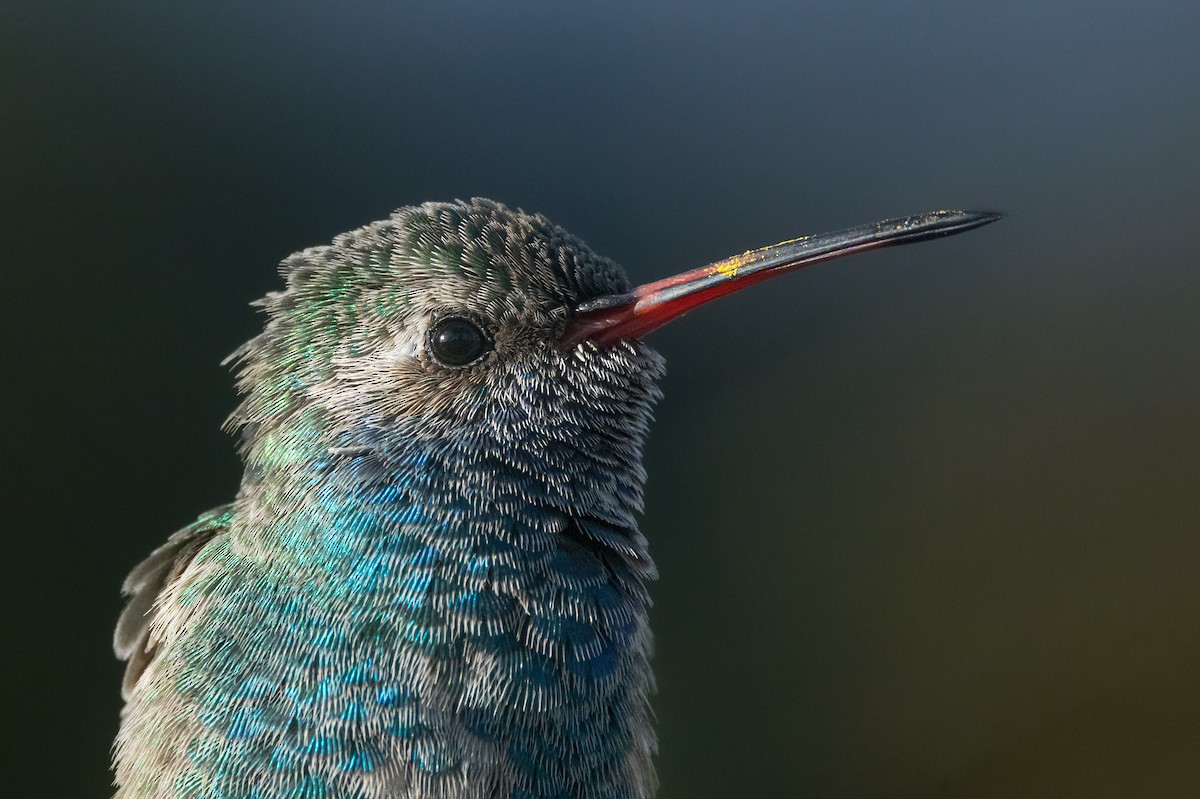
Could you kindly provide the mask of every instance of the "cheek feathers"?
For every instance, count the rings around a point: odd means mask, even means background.
[[[403,404],[412,393],[411,385],[419,381],[423,368],[423,330],[413,327],[396,330],[379,342],[369,345],[345,343],[339,348],[343,350],[331,359],[333,367],[328,378],[306,388],[306,392],[312,401],[337,417],[349,421],[366,417],[394,415],[401,410],[396,403]]]
[[[329,412],[344,427],[407,416],[428,415],[470,416],[472,408],[478,408],[480,391],[485,381],[482,371],[489,366],[486,362],[475,368],[447,369],[434,363],[426,351],[427,322],[423,322],[395,331],[374,346],[354,348],[348,345],[332,361],[334,368],[330,377],[306,388],[309,399]]]

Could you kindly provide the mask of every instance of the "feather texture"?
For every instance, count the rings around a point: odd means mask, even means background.
[[[117,654],[128,661],[125,708],[115,751],[118,799],[370,799],[637,799],[654,793],[648,582],[655,570],[637,523],[642,501],[641,452],[662,371],[661,358],[640,344],[561,351],[557,339],[574,305],[596,296],[629,290],[621,270],[545,219],[477,200],[414,207],[286,260],[286,288],[265,298],[266,330],[235,354],[242,401],[230,424],[241,431],[245,472],[237,500],[174,535],[131,573],[124,588],[131,598],[114,635]],[[429,329],[448,313],[484,328],[493,348],[475,364],[449,369],[429,353]]]
[[[122,688],[122,698],[129,699],[134,686],[155,654],[157,642],[151,638],[155,623],[155,606],[168,587],[175,582],[200,550],[215,536],[227,529],[233,506],[226,505],[204,514],[196,521],[172,535],[164,545],[155,550],[132,570],[122,585],[122,593],[131,598],[119,618],[114,635],[114,651],[119,659],[127,662]]]

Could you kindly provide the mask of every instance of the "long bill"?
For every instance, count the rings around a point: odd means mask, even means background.
[[[779,275],[845,255],[928,240],[972,230],[1000,219],[1002,214],[990,212],[936,211],[920,215],[893,219],[822,235],[803,237],[744,253],[703,267],[639,286],[627,294],[605,296],[579,304],[560,339],[561,346],[567,350],[587,340],[603,348],[622,340],[637,339],[707,302]]]

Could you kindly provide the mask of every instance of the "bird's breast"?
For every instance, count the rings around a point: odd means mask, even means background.
[[[263,788],[265,796],[295,796],[308,782],[341,796],[638,796],[648,784],[652,741],[646,710],[649,641],[643,567],[637,559],[578,533],[568,519],[514,515],[483,518],[373,501],[336,507],[328,503],[273,536],[281,549],[266,553],[259,530],[251,541],[243,531],[214,544],[183,593],[197,609],[167,655],[173,669],[167,680],[191,716],[195,734],[187,749],[190,766],[210,786]]]

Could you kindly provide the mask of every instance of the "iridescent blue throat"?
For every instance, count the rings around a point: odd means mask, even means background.
[[[215,542],[197,559],[222,561],[188,589],[187,602],[212,602],[183,644],[186,665],[178,688],[198,709],[204,731],[189,754],[207,796],[249,797],[286,787],[289,796],[371,796],[351,786],[406,784],[420,796],[627,797],[640,794],[632,761],[648,761],[653,740],[644,699],[650,683],[645,582],[653,569],[631,519],[574,514],[562,501],[564,486],[538,482],[513,464],[490,458],[479,439],[372,441],[369,432],[346,436],[346,447],[306,447],[304,430],[255,444],[228,538]],[[599,478],[581,472],[559,477],[585,485]]]

